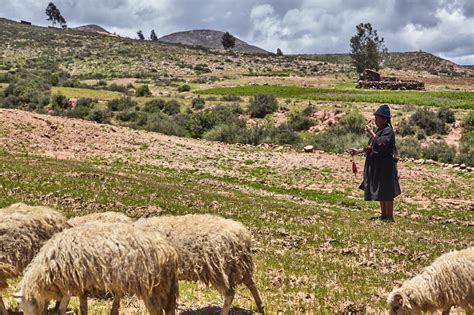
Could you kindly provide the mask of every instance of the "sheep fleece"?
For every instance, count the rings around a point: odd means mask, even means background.
[[[118,292],[134,294],[142,298],[150,296],[152,290],[159,288],[159,294],[157,298],[161,305],[175,304],[178,291],[178,285],[176,273],[178,257],[176,251],[169,243],[154,232],[143,232],[129,224],[117,223],[97,223],[87,224],[69,229],[57,234],[44,245],[28,267],[20,284],[22,293],[27,300],[34,298],[38,300],[45,299],[56,299],[65,293],[73,296],[89,290],[109,290],[113,292]]]

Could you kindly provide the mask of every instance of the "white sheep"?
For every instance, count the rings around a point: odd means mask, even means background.
[[[87,214],[88,215],[74,217],[68,220],[68,223],[72,226],[78,226],[87,223],[101,221],[99,222],[118,223],[130,223],[134,220],[122,213],[118,212],[109,211],[107,212],[102,212]]]
[[[245,226],[235,221],[211,215],[185,215],[183,216],[166,216],[141,219],[134,223],[137,226],[160,232],[175,246],[180,257],[180,262],[178,272],[180,280],[197,281],[212,285],[224,298],[224,303],[221,314],[228,314],[235,295],[236,285],[245,284],[251,292],[255,300],[258,309],[260,313],[264,312],[263,304],[253,278],[254,266],[251,254],[251,234]]]
[[[130,224],[118,223],[97,223],[86,224],[66,230],[53,236],[41,249],[27,268],[20,284],[21,291],[17,297],[26,315],[39,315],[51,299],[60,300],[59,314],[65,314],[70,296],[80,296],[81,314],[87,314],[87,299],[85,294],[90,291],[109,290],[118,298],[124,293],[135,294],[142,299],[151,315],[162,314],[175,314],[176,298],[178,291],[178,281],[177,277],[178,255],[174,247],[157,233],[152,231],[142,231]],[[111,313],[118,314],[119,300],[115,299]]]
[[[69,227],[64,216],[55,210],[46,207],[36,206],[31,206],[21,203],[16,203],[8,207],[0,209],[0,291],[8,287],[7,280],[19,276],[34,257],[44,243],[55,234]],[[0,296],[0,314],[5,315],[8,313],[1,297]]]
[[[390,307],[390,314],[422,314],[422,312],[433,312],[441,309],[443,314],[449,314],[451,306],[458,306],[463,308],[467,314],[473,314],[474,310],[474,246],[463,250],[446,253],[439,257],[429,266],[425,268],[423,272],[411,279],[404,282],[401,287],[393,290],[388,297],[388,303]]]

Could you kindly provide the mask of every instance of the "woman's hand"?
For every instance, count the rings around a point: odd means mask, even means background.
[[[346,152],[352,155],[355,155],[360,154],[364,152],[363,149],[351,148],[352,149],[348,149]]]
[[[371,136],[371,137],[375,138],[376,135],[375,134],[373,130],[376,127],[372,120],[369,120],[366,126],[367,133],[368,132]]]

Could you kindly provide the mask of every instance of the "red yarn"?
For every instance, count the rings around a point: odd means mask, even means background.
[[[352,171],[355,175],[356,174],[358,170],[357,171],[357,166],[354,160],[352,160]]]

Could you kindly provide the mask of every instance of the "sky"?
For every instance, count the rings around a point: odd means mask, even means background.
[[[474,65],[474,0],[54,0],[55,4],[60,10],[70,27],[88,24],[97,24],[122,36],[137,38],[136,32],[141,29],[147,38],[153,28],[159,37],[175,32],[196,29],[210,29],[226,31],[247,42],[273,52],[279,47],[285,54],[338,53],[350,52],[350,38],[356,33],[356,25],[360,23],[370,23],[385,40],[385,45],[389,51],[426,51],[460,64]],[[0,0],[0,17],[16,20],[28,20],[37,25],[47,25],[45,10],[50,0]]]

